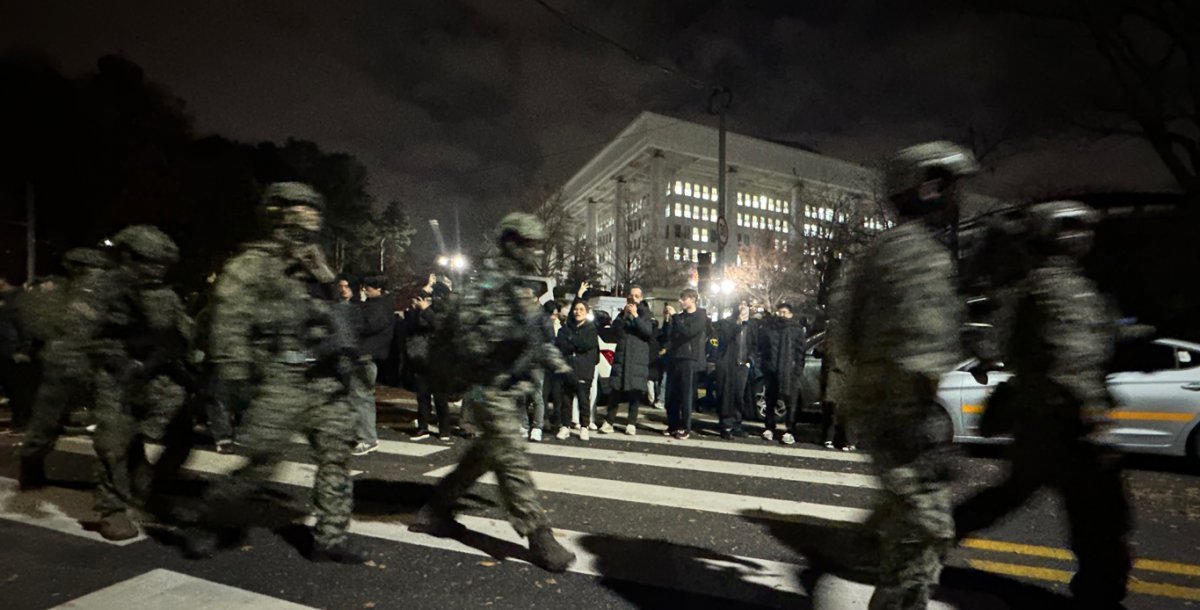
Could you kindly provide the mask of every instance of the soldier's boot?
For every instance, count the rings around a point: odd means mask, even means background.
[[[20,464],[19,483],[21,490],[28,490],[37,489],[46,486],[48,482],[45,472],[44,461],[41,457],[23,457]]]
[[[563,572],[575,561],[576,556],[560,544],[554,537],[553,530],[549,527],[541,527],[529,535],[529,545],[532,563],[550,572],[558,573]]]
[[[416,519],[409,526],[410,531],[446,538],[456,538],[465,533],[466,528],[455,520],[453,511],[439,506],[433,501],[423,506],[418,513]]]
[[[364,552],[348,540],[328,545],[316,543],[308,559],[316,562],[331,562],[345,564],[365,564],[368,559]]]
[[[139,534],[139,530],[123,511],[102,516],[99,522],[97,530],[99,534],[107,540],[118,541],[131,539],[135,537]]]

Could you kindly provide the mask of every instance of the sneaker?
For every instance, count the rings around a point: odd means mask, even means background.
[[[577,430],[580,428],[580,424],[577,422],[572,422],[570,426],[571,430]]]
[[[729,440],[733,439],[734,437],[733,431],[729,429],[722,429],[720,432],[720,436],[722,439]]]
[[[331,545],[316,544],[309,555],[310,560],[316,562],[330,562],[353,565],[367,563],[367,557],[347,540],[337,544]]]
[[[671,437],[675,436],[678,430],[670,429],[669,428],[662,431],[662,435],[664,436]]]
[[[842,451],[847,452],[853,452],[857,451],[857,449],[855,445],[849,444],[850,445],[845,445],[842,449]]]
[[[532,563],[550,572],[559,573],[564,572],[576,559],[575,555],[564,547],[554,538],[553,531],[548,527],[542,527],[529,534],[529,545]]]
[[[427,429],[423,429],[417,431],[411,438],[412,441],[420,441],[428,439],[431,435]]]
[[[541,428],[535,428],[530,431],[529,440],[533,442],[541,442],[543,437],[543,432]]]
[[[603,434],[609,434],[614,432],[614,429],[610,422],[606,422],[601,426],[599,428],[599,432]]]
[[[558,431],[555,436],[559,440],[566,440],[570,435],[570,428],[564,427],[560,427]]]
[[[774,441],[774,431],[770,429],[765,429],[761,435],[764,440],[769,441]]]
[[[733,428],[730,432],[733,438],[744,438],[748,436],[748,434],[742,427]]]
[[[224,440],[216,442],[216,452],[220,454],[226,454],[226,455],[234,453],[234,445],[232,440]]]
[[[521,436],[524,437],[528,437],[530,433],[529,429],[523,426],[521,428]]]
[[[831,450],[835,450],[837,449],[835,445],[832,441],[827,441],[823,444],[825,448]]]
[[[584,428],[579,431],[579,437],[581,441],[590,441],[589,429]]]
[[[373,452],[377,451],[379,447],[377,442],[373,443],[359,442],[353,448],[350,455],[357,456],[363,456]],[[425,438],[428,438],[428,433],[426,433]]]
[[[678,440],[686,440],[690,438],[690,432],[685,430],[680,430],[675,433],[674,437]]]
[[[597,425],[593,423],[589,423],[588,428],[588,430],[594,431],[598,430],[598,429]]]
[[[94,434],[97,428],[97,424],[88,424],[90,425],[86,425],[84,429],[87,434]]]
[[[439,435],[439,441],[444,442],[450,442],[452,441],[452,437],[447,434],[443,435]]]
[[[634,424],[627,424],[624,430],[624,434],[632,436],[637,434],[637,429]]]
[[[795,437],[789,432],[785,432],[781,438],[781,442],[786,445],[790,445],[795,444]]]
[[[98,533],[107,540],[114,541],[128,540],[136,537],[139,532],[137,528],[124,512],[120,512],[103,516],[99,522],[97,529]]]

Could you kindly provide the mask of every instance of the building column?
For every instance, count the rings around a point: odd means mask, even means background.
[[[650,160],[650,176],[648,206],[647,214],[650,221],[646,224],[649,234],[654,237],[647,243],[655,243],[662,238],[667,202],[666,192],[668,188],[665,172],[665,159],[662,152],[655,150]]]
[[[789,193],[790,198],[789,205],[789,212],[788,217],[791,224],[790,240],[794,243],[798,240],[798,235],[803,230],[804,220],[803,213],[798,208],[802,206],[802,197],[803,185],[801,182],[797,182],[790,188]]]
[[[628,253],[627,249],[629,237],[627,223],[631,203],[629,199],[630,192],[628,182],[622,177],[618,176],[614,196],[613,205],[614,223],[613,227],[614,279],[617,286],[612,287],[620,294],[626,289],[622,284],[628,281],[625,271]]]
[[[737,195],[741,187],[738,173],[735,167],[729,166],[726,172],[726,218],[729,233],[728,238],[728,243],[724,250],[728,265],[736,266],[739,246],[737,235],[745,229],[737,224],[738,213],[744,210],[738,206]],[[711,240],[711,251],[715,253],[719,250],[716,234],[717,229],[713,226],[714,236]],[[714,263],[716,254],[714,254]]]
[[[585,203],[585,217],[586,231],[585,238],[591,245],[594,249],[598,248],[598,207],[597,203],[594,199],[589,197]]]

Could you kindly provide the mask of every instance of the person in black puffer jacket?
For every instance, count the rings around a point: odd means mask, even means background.
[[[555,401],[559,411],[560,428],[556,436],[561,440],[568,438],[570,429],[566,426],[571,420],[571,391],[578,402],[580,418],[580,440],[589,440],[589,426],[591,422],[590,395],[595,369],[599,359],[598,332],[593,322],[588,320],[589,308],[586,302],[577,299],[572,306],[572,315],[559,330],[555,343],[572,369],[572,373],[567,374],[568,380],[558,385],[560,394]]]

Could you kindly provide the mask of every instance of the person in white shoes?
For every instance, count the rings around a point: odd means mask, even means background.
[[[609,398],[607,412],[599,431],[605,434],[614,432],[617,411],[622,401],[628,401],[627,433],[635,433],[639,405],[648,402],[649,371],[656,328],[649,306],[644,303],[644,295],[641,287],[635,285],[630,288],[626,306],[611,324],[599,330],[601,337],[616,345],[609,382]]]
[[[570,436],[570,430],[565,424],[571,421],[571,392],[578,402],[580,422],[579,436],[581,440],[589,441],[589,427],[591,423],[590,394],[592,382],[599,357],[599,349],[597,329],[592,321],[588,320],[589,306],[581,299],[576,299],[572,306],[571,318],[565,322],[559,331],[555,343],[572,369],[572,374],[568,374],[568,383],[559,384],[560,395],[555,400],[559,413],[560,428],[555,437],[563,441]]]

